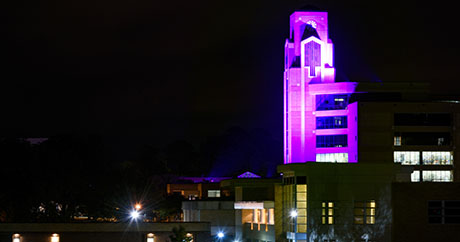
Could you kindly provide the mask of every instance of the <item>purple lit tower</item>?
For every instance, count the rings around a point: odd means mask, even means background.
[[[286,40],[285,47],[284,96],[284,163],[315,162],[357,162],[357,102],[351,103],[350,97],[358,84],[354,82],[335,82],[335,69],[333,65],[333,45],[328,36],[328,17],[327,12],[309,11],[296,11],[290,17],[290,38]]]

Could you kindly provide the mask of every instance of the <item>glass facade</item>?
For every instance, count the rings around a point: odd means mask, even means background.
[[[395,132],[393,137],[401,137],[399,142],[396,144],[396,139],[395,142],[396,146],[403,145],[419,145],[442,146],[446,146],[451,145],[451,134],[448,132]]]
[[[296,225],[297,223],[297,228],[296,232],[301,233],[306,233],[307,231],[307,185],[305,184],[299,184],[297,185],[296,186],[296,202],[297,218]]]
[[[415,165],[419,164],[420,158],[420,152],[416,151],[394,151],[394,162],[396,163],[400,163],[403,165]]]
[[[422,154],[423,164],[426,165],[452,165],[453,163],[453,157],[452,152],[446,151],[423,151]]]
[[[338,147],[347,147],[347,135],[319,135],[317,136],[316,137],[316,147],[319,148]]]
[[[336,116],[332,117],[317,117],[316,120],[316,129],[332,129],[343,128],[347,128],[347,116]]]
[[[326,153],[322,154],[316,154],[316,162],[323,162],[340,163],[347,163],[348,161],[348,153]]]
[[[448,151],[423,151],[422,154],[423,165],[453,165],[453,157],[452,152]],[[403,165],[420,165],[420,151],[394,151],[394,163],[400,163]]]
[[[341,110],[346,109],[348,104],[349,94],[327,94],[323,95],[316,95],[316,111],[333,110]]]
[[[411,175],[411,181],[414,182],[421,182],[419,181],[428,182],[453,182],[453,171],[449,170],[425,170],[421,171],[417,170],[414,170]],[[422,180],[420,180],[420,172],[422,172]]]
[[[428,171],[424,170],[426,171],[422,171],[422,177],[423,181],[432,182],[452,182],[453,180],[453,172],[449,170],[432,170]]]

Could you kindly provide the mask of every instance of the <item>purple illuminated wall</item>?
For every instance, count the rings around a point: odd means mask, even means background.
[[[348,96],[355,91],[357,83],[351,82],[335,82],[335,69],[333,65],[333,45],[328,36],[328,19],[327,12],[304,12],[300,11],[293,13],[290,17],[290,35],[285,44],[284,98],[284,164],[315,161],[332,162],[344,162],[344,158],[338,161],[330,157],[347,157],[346,162],[357,162],[357,108],[356,103],[348,104]],[[325,126],[330,128],[317,128],[317,120],[333,120]],[[346,129],[340,122],[344,119],[346,115],[347,125]]]

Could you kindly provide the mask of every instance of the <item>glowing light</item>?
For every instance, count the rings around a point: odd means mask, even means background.
[[[290,213],[290,217],[294,218],[297,217],[298,214],[296,210],[292,210]]]
[[[307,21],[307,24],[311,25],[312,27],[316,29],[317,27],[317,23],[315,21],[311,20]]]
[[[14,234],[13,237],[13,242],[21,242],[20,235],[21,234]]]
[[[222,238],[225,236],[223,232],[218,232],[217,235],[217,237],[221,239]]]
[[[354,93],[358,84],[353,82],[335,82],[335,69],[333,63],[333,45],[328,35],[327,12],[301,12],[293,13],[290,24],[291,34],[285,46],[285,71],[283,87],[284,91],[283,139],[284,145],[284,163],[302,163],[312,161],[317,161],[317,153],[323,156],[327,154],[342,154],[347,159],[341,159],[342,163],[357,163],[357,115],[358,111],[356,102],[348,104],[349,96]],[[322,135],[345,135],[347,142],[347,146],[332,146],[316,147],[316,137]],[[318,129],[315,122],[309,122],[319,117],[342,117],[346,116],[348,122],[346,128],[343,123],[335,124],[342,127],[325,127]],[[304,39],[305,23],[318,29],[317,36],[310,36]],[[328,159],[319,161],[332,161]]]
[[[135,207],[136,210],[140,210],[142,208],[141,204],[136,204]]]
[[[57,234],[52,234],[51,238],[51,242],[59,242],[60,240],[59,239],[59,235]]]
[[[147,233],[147,242],[154,242],[154,234],[153,233],[149,233],[148,235]]]
[[[138,211],[132,211],[131,214],[130,213],[132,219],[137,219],[140,215]]]

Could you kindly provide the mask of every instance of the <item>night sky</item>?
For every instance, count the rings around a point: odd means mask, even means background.
[[[447,1],[437,1],[422,5],[412,1],[268,1],[252,0],[220,1],[76,0],[54,0],[26,1],[9,1],[0,8],[2,18],[0,90],[1,112],[0,132],[6,136],[25,137],[45,137],[64,134],[77,135],[103,135],[122,146],[138,141],[162,144],[178,139],[198,142],[209,136],[220,134],[230,127],[238,126],[248,130],[259,128],[267,130],[277,139],[282,140],[282,120],[283,46],[289,30],[289,16],[295,9],[309,3],[329,12],[330,36],[335,45],[335,65],[338,79],[345,80],[430,82],[434,93],[459,94],[458,74],[460,67],[458,36],[459,28],[458,11]]]

